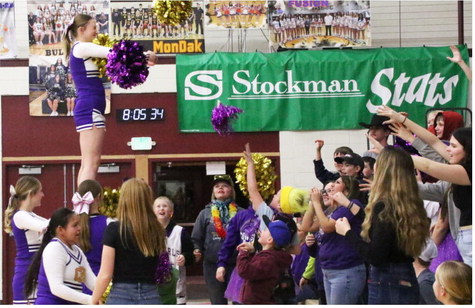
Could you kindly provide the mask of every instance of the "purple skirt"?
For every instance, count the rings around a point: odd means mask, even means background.
[[[237,272],[237,268],[234,268],[234,269],[231,275],[227,288],[225,292],[225,297],[233,302],[237,303],[241,303],[241,290],[244,283],[244,279],[240,277],[238,273]]]
[[[459,261],[464,262],[459,252],[456,244],[449,231],[446,236],[442,242],[437,246],[438,253],[437,257],[433,259],[430,266],[429,265],[429,270],[435,273],[437,268],[442,262],[450,260]]]

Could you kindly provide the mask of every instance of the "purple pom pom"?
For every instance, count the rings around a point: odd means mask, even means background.
[[[238,118],[238,114],[244,111],[234,106],[228,106],[218,103],[218,106],[213,109],[211,121],[216,132],[220,135],[224,135],[229,134],[232,130],[231,121]]]
[[[157,268],[155,274],[155,280],[156,284],[159,284],[164,283],[170,281],[170,280],[172,276],[172,266],[169,260],[169,256],[167,252],[163,252],[159,257],[159,260]]]
[[[146,56],[143,52],[143,47],[136,42],[128,40],[123,40],[114,45],[107,57],[108,59],[106,67],[106,73],[109,77],[112,83],[115,83],[122,88],[126,89],[131,88],[137,85],[144,83],[148,76],[149,72],[147,65],[147,60]]]

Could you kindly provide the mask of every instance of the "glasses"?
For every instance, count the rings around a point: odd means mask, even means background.
[[[324,189],[323,189],[320,191],[322,196],[328,196],[328,191]]]

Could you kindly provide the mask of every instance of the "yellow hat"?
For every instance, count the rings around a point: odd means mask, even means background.
[[[283,213],[290,214],[296,213],[298,212],[302,213],[306,211],[308,207],[309,197],[309,192],[301,189],[296,188],[289,186],[285,186],[281,189],[280,198],[280,207]]]

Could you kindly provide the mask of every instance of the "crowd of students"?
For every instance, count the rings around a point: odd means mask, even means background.
[[[112,281],[106,300],[106,304],[186,304],[186,266],[202,260],[204,277],[212,304],[227,304],[229,300],[236,304],[292,304],[314,298],[328,304],[471,304],[471,147],[472,137],[470,128],[445,125],[443,130],[452,129],[448,146],[434,134],[454,116],[446,111],[436,112],[432,129],[426,129],[413,122],[404,114],[382,105],[372,121],[368,135],[377,158],[365,159],[347,147],[336,148],[334,155],[336,172],[327,171],[321,160],[322,140],[316,140],[315,176],[324,183],[323,189],[315,187],[308,191],[285,186],[267,202],[260,193],[250,146],[246,145],[243,153],[247,163],[247,188],[250,204],[247,209],[236,204],[233,179],[227,175],[215,176],[211,201],[198,215],[191,236],[172,220],[174,203],[162,195],[154,201],[151,187],[140,179],[130,179],[122,184],[115,222],[99,214],[98,208],[103,196],[101,184],[94,180],[82,181],[72,199],[73,209],[63,208],[56,210],[48,220],[33,213],[43,197],[42,185],[35,177],[23,176],[10,191],[11,197],[5,215],[4,231],[13,232],[17,246],[13,283],[14,303],[57,304],[103,304],[105,291]],[[402,147],[381,145],[373,136],[377,136],[377,130],[388,131],[401,138],[408,137],[421,156],[412,156]],[[431,215],[422,198],[440,202],[436,223],[431,226]],[[433,177],[432,182],[420,183],[414,172],[415,168]],[[165,291],[162,277],[167,273],[172,286]],[[449,163],[442,163],[426,158],[431,155]],[[437,256],[438,267],[430,267]],[[304,214],[302,218],[295,220],[296,213]]]
[[[82,160],[77,194],[73,196],[73,209],[59,208],[48,220],[33,213],[44,196],[41,183],[35,177],[23,176],[10,189],[10,200],[4,216],[4,230],[14,235],[17,249],[13,287],[14,303],[59,304],[135,304],[186,303],[185,266],[203,259],[203,273],[212,304],[240,303],[245,304],[294,304],[310,281],[316,285],[316,296],[328,304],[415,304],[429,301],[431,296],[443,303],[470,304],[471,299],[472,229],[472,129],[462,127],[463,121],[453,124],[454,115],[446,111],[437,111],[429,129],[420,126],[404,114],[382,105],[369,124],[361,123],[369,129],[367,136],[374,147],[361,156],[347,147],[340,147],[334,152],[335,172],[328,171],[320,158],[324,140],[316,140],[315,176],[324,184],[324,189],[313,187],[310,192],[289,186],[282,187],[270,200],[265,200],[260,192],[250,146],[246,145],[243,154],[247,164],[247,188],[250,206],[236,204],[233,179],[225,175],[215,177],[210,202],[198,215],[190,238],[183,229],[172,221],[173,205],[169,199],[159,198],[154,202],[152,188],[142,180],[133,178],[121,186],[116,222],[99,215],[98,206],[103,196],[101,185],[95,180],[105,129],[103,114],[95,109],[97,103],[104,108],[104,88],[96,79],[86,77],[85,59],[91,56],[105,57],[109,49],[90,43],[97,34],[97,22],[90,16],[79,14],[67,28],[67,54],[78,91],[78,101],[74,114],[80,137]],[[402,148],[386,145],[391,134],[410,142],[421,156],[411,155]],[[439,217],[434,226],[422,199],[438,202]],[[435,247],[441,264],[431,270],[426,251]],[[471,80],[471,74],[455,48],[450,60],[459,64]],[[417,182],[415,168],[431,177],[433,181]],[[305,213],[301,222],[293,221],[296,213]],[[434,279],[432,293],[427,288],[429,279]],[[292,255],[298,255],[299,266],[293,263]],[[296,270],[300,265],[308,267],[308,271]],[[455,249],[463,262],[456,260]]]

